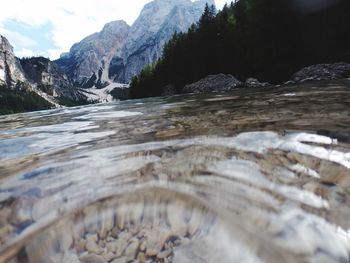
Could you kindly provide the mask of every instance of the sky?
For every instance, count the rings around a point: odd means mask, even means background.
[[[6,4],[1,6],[0,19],[0,34],[6,37],[14,48],[15,55],[19,57],[42,56],[52,59],[56,59],[64,52],[68,52],[71,46],[85,37],[101,30],[106,23],[111,21],[123,19],[130,25],[135,21],[144,5],[152,0],[55,0],[9,0]],[[215,0],[218,9],[221,9],[227,0]]]

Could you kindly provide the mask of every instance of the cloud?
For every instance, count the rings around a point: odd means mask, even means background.
[[[37,54],[36,54],[31,50],[25,48],[21,48],[23,49],[16,51],[16,56],[19,57],[31,57],[39,55]]]
[[[67,52],[72,45],[87,36],[102,29],[105,23],[115,20],[124,19],[128,24],[132,24],[139,14],[144,4],[152,0],[91,0],[87,1],[77,0],[30,0],[12,0],[5,5],[1,5],[0,20],[0,27],[3,22],[7,20],[15,20],[33,27],[39,27],[49,23],[52,27],[50,33],[52,44],[56,49],[52,49],[43,50],[43,54],[49,54],[52,59],[58,58],[60,53]],[[16,50],[27,49],[36,44],[35,40],[18,36],[15,32],[6,32],[6,35],[14,46]],[[217,0],[218,8],[222,7],[224,0]],[[0,33],[5,34],[3,30]]]
[[[0,27],[0,33],[6,37],[9,40],[12,45],[21,46],[29,48],[36,46],[38,43],[34,40],[17,32],[10,31],[6,29]]]
[[[49,49],[48,51],[48,55],[50,59],[54,59],[59,58],[62,53],[63,53],[61,49]]]
[[[225,4],[226,2],[227,4],[231,3],[231,1],[223,0],[215,0],[216,5],[217,9],[222,9],[222,8]],[[233,1],[235,0],[231,0]]]
[[[96,0],[82,1],[77,0],[73,1],[69,0],[33,0],[29,1],[25,0],[12,0],[5,5],[2,5],[0,15],[0,24],[7,20],[14,20],[34,27],[38,27],[48,23],[52,24],[52,29],[51,33],[54,44],[60,52],[68,51],[72,45],[87,36],[102,29],[104,24],[110,21],[121,19],[125,20],[130,24],[135,20],[144,4],[151,0],[130,0],[126,2],[125,0]],[[18,41],[19,37],[14,37],[14,33],[6,32],[6,36],[9,36],[11,43],[15,46],[22,46],[23,41]],[[50,53],[57,56],[58,52],[50,50]],[[5,35],[4,30],[0,32]],[[29,47],[27,42],[25,48]]]

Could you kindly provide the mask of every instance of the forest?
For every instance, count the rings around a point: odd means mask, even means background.
[[[185,33],[175,33],[171,40],[164,47],[163,55],[156,63],[146,66],[139,75],[133,78],[131,82],[130,92],[132,98],[140,98],[160,95],[166,85],[173,85],[179,93],[185,85],[196,81],[210,74],[224,73],[233,75],[241,80],[251,77],[272,83],[279,83],[288,80],[293,73],[305,66],[319,63],[350,62],[350,1],[346,0],[307,1],[291,0],[240,0],[224,6],[221,11],[217,12],[214,6],[207,6],[199,22],[195,24]]]
[[[31,111],[49,109],[53,106],[48,102],[35,93],[31,91],[27,90],[21,90],[17,88],[9,89],[4,86],[0,85],[0,115]]]

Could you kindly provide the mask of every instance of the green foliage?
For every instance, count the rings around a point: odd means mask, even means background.
[[[135,98],[161,95],[163,86],[173,83],[180,92],[185,84],[191,83],[210,74],[229,73],[241,79],[255,77],[263,81],[274,83],[288,80],[293,73],[302,67],[310,64],[332,62],[346,60],[344,54],[349,54],[350,48],[350,0],[339,0],[328,8],[315,12],[304,12],[295,8],[289,0],[239,0],[223,8],[220,12],[216,14],[215,8],[207,6],[201,18],[197,24],[191,26],[187,33],[176,33],[164,47],[163,56],[156,64],[147,66],[138,77],[132,78],[130,95]]]
[[[66,97],[59,97],[58,99],[58,103],[61,105],[69,107],[80,106],[82,105],[86,105],[90,104],[87,100],[83,99],[77,100],[73,100]]]
[[[11,90],[4,86],[0,86],[0,115],[7,114],[30,111],[49,109],[53,106],[48,102],[35,93],[27,90],[17,90],[19,89]]]
[[[144,69],[141,72],[138,77],[133,77],[131,81],[131,86],[134,88],[130,90],[130,96],[134,98],[138,98],[150,96],[156,96],[156,95],[159,91],[154,89],[154,85],[156,85],[157,77],[156,71],[158,73],[160,64],[159,63],[148,65],[146,65]],[[147,87],[146,89],[142,89],[140,93],[135,91],[139,90],[139,86],[142,82],[142,87]],[[148,92],[153,92],[150,94],[146,92]],[[141,92],[145,90],[145,93]]]
[[[114,88],[110,93],[113,97],[114,99],[119,100],[128,100],[130,98],[129,89],[127,88]]]
[[[199,28],[203,28],[203,29],[211,24],[215,18],[216,12],[215,6],[209,6],[207,3],[204,10],[204,11],[199,21]]]
[[[348,70],[344,72],[343,75],[344,78],[350,78],[350,70]]]
[[[228,26],[230,27],[234,27],[236,24],[236,19],[234,15],[232,14],[228,16],[226,21],[227,21]]]

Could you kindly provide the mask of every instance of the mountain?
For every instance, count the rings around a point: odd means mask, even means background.
[[[13,88],[17,85],[25,84],[26,80],[21,67],[20,60],[16,58],[13,52],[13,48],[9,42],[6,38],[0,35],[0,84],[5,85],[9,88]]]
[[[210,5],[215,5],[214,0],[202,0],[194,2],[190,0],[156,0],[145,5],[140,15],[130,29],[129,33],[122,50],[121,58],[123,59],[125,67],[124,68],[125,73],[123,78],[115,78],[114,81],[121,82],[129,82],[133,76],[139,74],[144,66],[154,62],[161,57],[163,48],[165,44],[172,36],[176,32],[186,32],[192,24],[197,22],[203,13],[206,2]]]
[[[55,61],[74,82],[78,87],[89,88],[93,87],[102,88],[113,82],[124,83],[128,83],[133,75],[137,75],[145,65],[155,62],[162,55],[162,51],[165,44],[175,32],[181,32],[185,31],[194,23],[198,21],[204,9],[206,2],[210,5],[214,5],[214,0],[198,0],[194,2],[190,0],[154,0],[144,6],[139,16],[130,28],[124,21],[117,21],[109,23],[103,28],[101,32],[89,36],[78,43],[73,45],[69,52],[61,55],[61,58]]]
[[[156,96],[163,94],[187,92],[186,85],[194,82],[202,90],[201,85],[209,82],[207,76],[221,73],[230,74],[240,80],[248,79],[247,83],[252,82],[251,77],[273,84],[283,83],[291,79],[298,82],[308,79],[331,79],[350,76],[350,72],[347,64],[334,62],[350,62],[350,0],[331,1],[328,5],[316,10],[301,10],[297,8],[292,8],[290,0],[263,0],[259,1],[245,0],[239,0],[217,12],[211,8],[206,8],[198,24],[190,29],[187,33],[174,35],[164,49],[163,56],[156,64],[144,68],[138,77],[133,78],[130,87],[130,94],[132,98],[138,98]],[[294,72],[307,66],[293,77]],[[193,91],[193,85],[189,88]]]
[[[6,38],[0,35],[0,114],[6,114],[25,111],[48,109],[54,106],[54,102],[41,96],[39,91],[32,86],[26,78],[19,59],[15,57],[12,46]]]
[[[36,57],[19,59],[15,57],[12,46],[7,39],[1,36],[0,41],[0,113],[7,113],[59,107],[63,105],[73,105],[100,102],[106,102],[116,99],[125,99],[129,97],[128,86],[120,83],[129,83],[131,77],[138,74],[145,65],[153,63],[161,57],[164,46],[175,32],[184,32],[194,23],[198,21],[204,9],[206,3],[214,6],[214,0],[198,0],[194,2],[190,0],[154,0],[144,6],[138,18],[132,26],[121,20],[111,22],[105,25],[101,31],[87,37],[72,46],[69,52],[61,55],[59,59],[53,62],[43,57]]]
[[[127,35],[130,27],[123,21],[114,21],[105,25],[101,32],[89,36],[78,43],[73,45],[69,52],[61,55],[60,59],[56,60],[55,63],[59,65],[69,78],[73,80],[75,85],[79,87],[88,88],[95,86],[102,89],[109,81],[108,73],[112,58],[117,55],[121,55],[121,50]]]
[[[14,56],[13,48],[7,39],[0,35],[0,113],[12,113],[16,112],[37,110],[58,107],[65,104],[72,105],[79,104],[86,101],[87,97],[81,90],[74,88],[68,77],[63,73],[59,67],[48,59],[41,57],[37,57],[20,59]]]
[[[33,86],[38,90],[44,93],[43,95],[47,98],[47,95],[54,98],[57,103],[65,105],[69,101],[68,105],[75,104],[85,103],[87,97],[84,94],[82,90],[76,89],[66,74],[65,75],[59,66],[52,62],[48,59],[43,57],[34,57],[30,58],[24,58],[19,61],[22,67],[25,77],[30,83]]]

